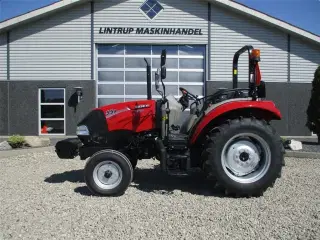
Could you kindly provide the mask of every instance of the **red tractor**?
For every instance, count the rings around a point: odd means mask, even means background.
[[[118,196],[123,194],[131,183],[136,165],[138,160],[153,158],[159,160],[161,169],[169,174],[187,174],[194,169],[202,169],[205,175],[215,180],[213,185],[219,184],[228,194],[241,197],[260,196],[275,183],[276,179],[281,176],[281,172],[284,165],[284,149],[280,137],[270,124],[270,120],[281,120],[281,114],[273,102],[264,100],[265,96],[265,85],[261,78],[259,64],[261,51],[250,46],[244,46],[234,55],[233,66],[233,89],[220,89],[212,95],[201,97],[196,96],[184,88],[180,88],[181,96],[178,100],[172,95],[166,95],[164,80],[166,76],[166,49],[161,52],[161,65],[155,74],[155,87],[161,96],[159,100],[151,100],[151,68],[147,61],[147,100],[138,100],[113,104],[94,109],[77,125],[77,138],[62,140],[56,144],[56,154],[63,159],[71,159],[79,155],[82,160],[88,159],[84,168],[85,181],[89,189],[95,194],[105,196]],[[238,60],[240,55],[247,52],[249,56],[249,88],[238,88]],[[181,115],[189,107],[190,113],[180,126]]]

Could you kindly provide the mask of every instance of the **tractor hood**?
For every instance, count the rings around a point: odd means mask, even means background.
[[[94,109],[91,111],[78,123],[77,128],[77,136],[85,143],[89,138],[92,139],[96,139],[107,134],[108,130],[108,126],[106,120],[104,112],[100,109]]]
[[[99,108],[94,109],[96,110],[100,110],[104,112],[106,117],[110,117],[111,116],[119,113],[125,111],[132,110],[130,111],[142,109],[149,108],[155,105],[155,101],[153,100],[137,100],[135,101],[121,102],[113,104],[106,105]]]
[[[94,139],[98,139],[106,137],[110,132],[117,131],[125,131],[136,132],[147,131],[153,129],[155,124],[155,110],[156,102],[153,100],[136,100],[138,101],[122,102],[108,105],[93,109],[85,118],[78,123],[77,128],[77,135],[80,139],[84,139],[89,137]]]

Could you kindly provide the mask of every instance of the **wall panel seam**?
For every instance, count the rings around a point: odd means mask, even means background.
[[[288,77],[287,81],[289,82],[291,81],[290,77],[291,77],[290,73],[291,75],[291,37],[289,33],[287,38],[288,50],[288,60],[287,64],[288,62],[287,66],[288,70],[287,68],[288,72]]]
[[[211,16],[211,4],[212,3],[208,2],[208,60],[207,58],[208,65],[207,63],[208,68],[207,73],[208,71],[207,75],[208,73],[208,79],[206,80],[210,81],[211,79],[211,25],[212,27],[211,19],[212,21]]]
[[[94,77],[94,1],[91,1],[91,78],[93,81]]]
[[[10,80],[10,31],[8,31],[7,34],[7,80]]]

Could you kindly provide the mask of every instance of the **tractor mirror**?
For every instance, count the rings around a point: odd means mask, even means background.
[[[166,67],[163,66],[161,69],[161,79],[165,79],[166,77]]]
[[[160,86],[159,77],[160,79],[160,69],[157,69],[157,72],[155,72],[155,86],[156,90],[158,90]]]
[[[164,50],[166,49],[162,50],[161,57],[161,67],[163,67],[166,63],[166,50]]]

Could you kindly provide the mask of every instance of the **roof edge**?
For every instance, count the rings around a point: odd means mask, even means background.
[[[305,30],[271,16],[242,4],[231,0],[206,0],[212,3],[222,6],[227,7],[233,10],[257,19],[263,22],[276,26],[281,29],[295,34],[317,43],[320,44],[320,36],[317,35]],[[39,18],[50,13],[54,13],[56,11],[65,7],[87,2],[91,1],[93,0],[62,0],[60,1],[24,14],[7,20],[0,23],[0,33],[1,33],[13,28],[18,25],[34,19]]]
[[[320,36],[317,35],[305,30],[295,26],[286,22],[269,15],[264,13],[232,0],[207,0],[210,2],[221,6],[228,7],[228,8],[241,13],[257,19],[261,21],[277,27],[287,31],[298,35],[312,41],[317,43],[320,44]]]
[[[58,10],[63,8],[81,3],[91,1],[89,0],[62,0],[51,4],[23,14],[4,21],[0,23],[0,33],[1,33],[13,28],[18,25],[22,23],[24,23],[30,20],[36,19],[48,14],[53,13]]]

